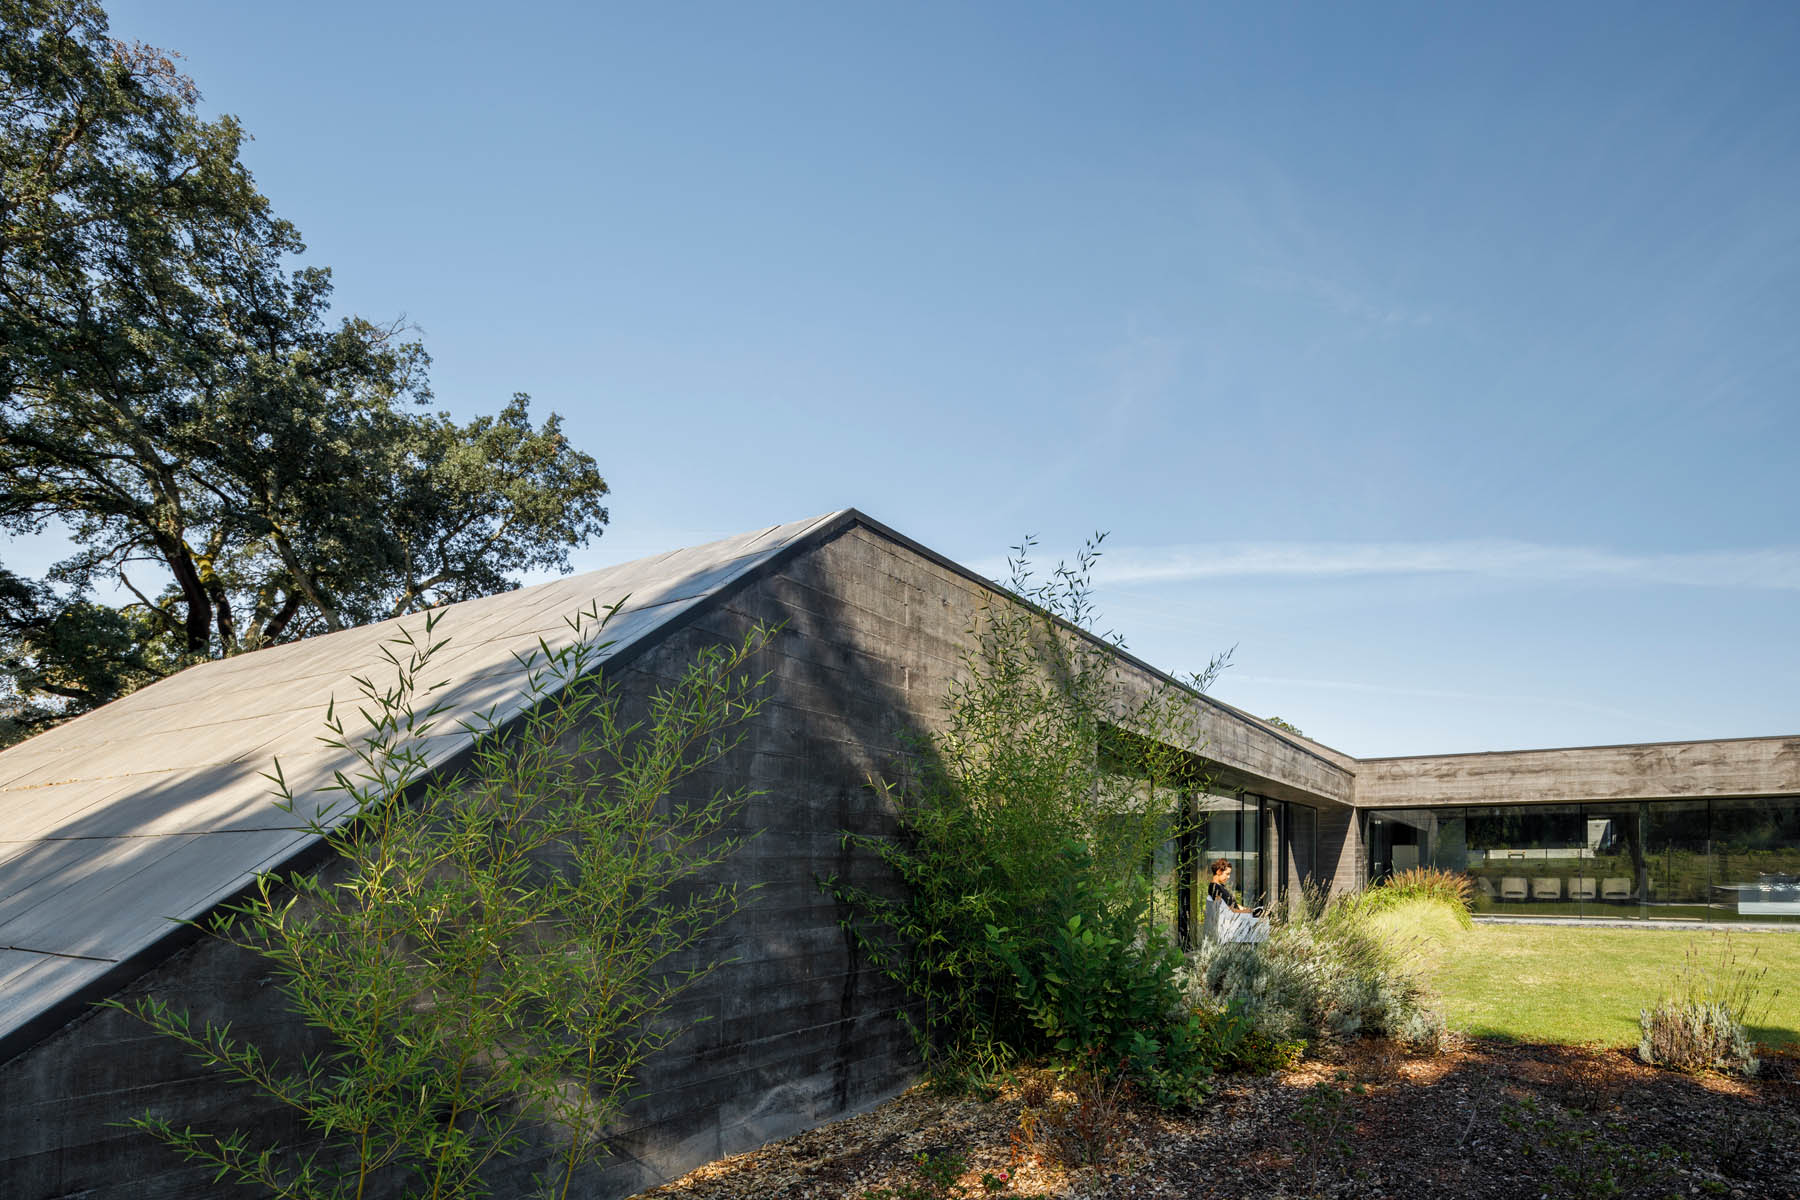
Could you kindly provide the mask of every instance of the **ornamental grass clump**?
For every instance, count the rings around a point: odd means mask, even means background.
[[[1466,874],[1431,867],[1417,867],[1391,874],[1375,886],[1362,893],[1357,902],[1369,911],[1381,911],[1417,900],[1441,902],[1464,929],[1473,928],[1472,913],[1474,885]]]
[[[1758,963],[1754,948],[1741,961],[1730,931],[1719,935],[1716,961],[1705,954],[1699,941],[1690,944],[1672,988],[1654,1007],[1641,1010],[1639,1056],[1647,1064],[1688,1072],[1713,1071],[1753,1076],[1760,1069],[1748,1028],[1766,1019],[1781,992],[1766,988],[1767,967]]]

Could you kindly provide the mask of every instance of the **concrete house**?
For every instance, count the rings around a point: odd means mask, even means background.
[[[893,817],[867,780],[893,773],[907,734],[933,729],[977,611],[1000,594],[991,583],[853,510],[844,511],[449,607],[437,629],[450,642],[433,666],[449,711],[424,749],[435,770],[453,771],[470,743],[450,718],[484,712],[516,717],[526,698],[517,652],[564,635],[568,613],[621,602],[604,668],[622,692],[642,694],[675,676],[701,646],[739,638],[754,622],[783,625],[759,664],[771,672],[767,704],[727,766],[763,794],[742,817],[761,833],[730,865],[762,888],[722,932],[737,958],[683,1002],[709,1018],[650,1065],[614,1158],[583,1179],[584,1195],[621,1196],[711,1160],[870,1106],[906,1087],[915,1072],[890,985],[855,954],[817,877],[873,871],[845,848],[839,831],[886,832]],[[271,805],[265,772],[277,757],[304,810],[345,761],[317,741],[328,702],[355,694],[353,677],[377,671],[393,621],[197,666],[0,754],[0,1194],[11,1198],[180,1196],[204,1192],[209,1175],[118,1123],[147,1110],[204,1130],[282,1121],[254,1097],[226,1088],[130,1016],[92,1007],[101,998],[150,994],[245,1031],[274,1048],[305,1048],[312,1034],[283,1012],[256,959],[176,923],[206,916],[264,872],[316,861],[317,842]],[[1342,890],[1411,865],[1439,865],[1471,873],[1489,913],[1800,923],[1800,737],[1359,761],[1200,694],[1186,694],[1216,786],[1190,800],[1206,818],[1169,885],[1191,895],[1200,858],[1228,856],[1246,893],[1275,896],[1313,879]],[[1148,688],[1175,682],[1123,654],[1119,667]]]

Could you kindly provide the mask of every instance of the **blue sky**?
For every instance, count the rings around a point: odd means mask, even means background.
[[[1180,671],[1235,643],[1237,663],[1214,691],[1360,756],[1800,732],[1800,540],[1794,466],[1800,435],[1800,8],[1787,5],[554,5],[310,3],[306,6],[114,0],[114,33],[182,51],[211,111],[235,112],[257,139],[246,154],[261,186],[335,274],[342,311],[415,322],[432,354],[439,404],[463,418],[525,390],[597,458],[614,490],[612,529],[576,559],[586,567],[851,504],[958,560],[993,568],[1023,533],[1038,534],[1046,561],[1109,529],[1099,601],[1136,652]]]

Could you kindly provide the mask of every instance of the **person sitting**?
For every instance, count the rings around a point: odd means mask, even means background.
[[[1221,857],[1211,864],[1203,938],[1220,941],[1259,943],[1267,940],[1270,932],[1268,920],[1258,911],[1242,907],[1228,885],[1232,867]]]
[[[1262,912],[1239,905],[1236,894],[1228,887],[1233,868],[1227,859],[1221,857],[1214,860],[1210,865],[1210,873],[1211,881],[1208,888],[1208,899],[1218,899],[1232,912],[1241,914],[1245,913],[1260,916]]]

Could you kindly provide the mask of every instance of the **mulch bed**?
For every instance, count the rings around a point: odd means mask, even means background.
[[[1193,1113],[1172,1115],[1126,1104],[1109,1123],[1064,1089],[1045,1097],[1047,1079],[1031,1084],[1035,1105],[1027,1107],[1016,1085],[992,1101],[946,1098],[918,1088],[872,1111],[700,1169],[641,1196],[641,1200],[818,1200],[879,1195],[882,1200],[929,1200],[990,1195],[980,1176],[1008,1177],[998,1196],[1276,1200],[1281,1198],[1476,1197],[1510,1200],[1574,1197],[1730,1197],[1736,1200],[1800,1200],[1800,1057],[1777,1057],[1757,1080],[1682,1075],[1645,1067],[1626,1050],[1464,1040],[1435,1056],[1418,1057],[1384,1041],[1364,1042],[1274,1076],[1222,1079],[1213,1097]],[[929,1183],[916,1163],[919,1154],[964,1163],[948,1190]],[[1112,1135],[1098,1162],[1070,1164]]]

